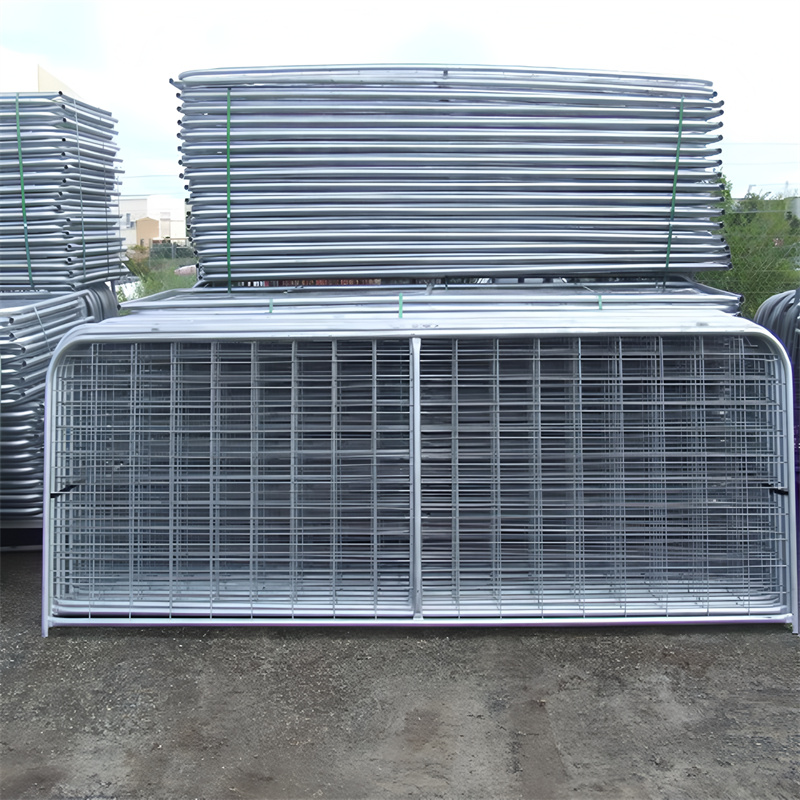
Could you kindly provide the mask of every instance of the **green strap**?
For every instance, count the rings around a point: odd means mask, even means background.
[[[104,179],[104,190],[106,190],[108,195],[106,202],[104,202],[104,232],[106,248],[106,256],[107,278],[108,282],[112,280],[110,272],[110,247],[111,235],[109,231],[108,219],[110,206],[114,195],[113,184],[109,186],[108,171],[108,161],[104,159],[103,175]],[[116,295],[115,287],[112,283],[112,290]],[[112,172],[112,183],[114,177]]]
[[[23,221],[23,227],[27,264],[30,286],[35,289],[30,251],[25,192],[23,162],[21,140],[21,135],[19,105],[19,92],[16,95],[16,128],[18,148],[19,170],[22,202],[21,202]]]
[[[79,194],[81,228],[83,274],[84,280],[86,277],[86,241],[85,224],[83,208],[81,155],[80,140],[80,134],[78,124],[77,103],[73,98],[73,111],[75,120],[77,152],[78,156],[78,172]]]
[[[232,288],[231,265],[231,89],[227,89],[227,264],[228,286],[228,293],[231,293]]]
[[[679,111],[678,133],[674,171],[671,207],[669,220],[668,239],[663,284],[666,288],[667,272],[669,268],[671,250],[673,229],[676,201],[676,194],[682,134],[683,115],[684,103],[684,97],[681,96]]]

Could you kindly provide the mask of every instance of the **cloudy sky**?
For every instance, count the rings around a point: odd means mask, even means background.
[[[748,191],[800,191],[800,4],[797,0],[674,0],[668,3],[645,0],[87,0],[0,0],[0,47],[33,57],[88,102],[111,111],[119,120],[119,142],[124,163],[123,193],[184,195],[177,161],[178,101],[169,79],[196,68],[342,63],[469,63],[593,69],[650,73],[712,80],[725,104],[723,168],[738,196]]]

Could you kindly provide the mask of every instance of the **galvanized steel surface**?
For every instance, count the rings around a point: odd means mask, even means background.
[[[594,275],[662,273],[669,259],[670,271],[683,273],[729,266],[728,252],[719,235],[719,120],[722,104],[707,81],[514,67],[352,66],[202,70],[183,73],[177,83],[182,110],[181,153],[192,212],[190,226],[203,281],[219,283],[232,282],[309,278],[442,277],[493,275]]]
[[[796,370],[800,370],[800,287],[795,290],[791,290],[769,297],[759,308],[755,317],[755,321],[769,330],[777,336],[785,347]]]
[[[797,621],[792,469],[787,443],[789,374],[785,354],[762,328],[717,309],[666,307],[656,316],[649,308],[506,309],[498,302],[487,316],[462,307],[405,313],[385,305],[356,315],[322,311],[273,314],[263,305],[208,314],[208,308],[148,310],[76,330],[61,343],[50,372],[44,627],[63,624],[354,623],[518,622],[544,624],[675,621]]]
[[[113,280],[128,274],[123,262],[122,240],[119,236],[117,203],[119,164],[117,153],[115,120],[106,112],[58,93],[5,93],[0,95],[0,281],[4,289],[64,291],[103,281]]]
[[[235,292],[209,286],[186,290],[172,290],[123,304],[127,312],[157,311],[164,312],[170,310],[188,312],[202,308],[204,314],[229,313],[233,310],[265,311],[269,313],[347,315],[379,312],[386,315],[445,314],[457,312],[491,313],[496,310],[507,316],[511,312],[554,312],[565,313],[589,309],[628,309],[632,312],[646,310],[659,313],[666,308],[713,309],[735,314],[740,310],[740,296],[683,279],[674,278],[666,283],[649,280],[625,281],[570,281],[510,283],[430,284],[339,286],[302,285],[277,288],[237,288]]]

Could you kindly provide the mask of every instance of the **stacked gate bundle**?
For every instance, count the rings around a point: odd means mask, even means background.
[[[41,517],[43,500],[44,405],[45,377],[54,349],[67,332],[84,322],[101,321],[116,312],[116,302],[110,289],[102,284],[99,288],[67,293],[25,292],[0,294],[0,363],[2,367],[2,392],[0,396],[0,516],[5,525]]]
[[[35,526],[42,513],[44,416],[43,411],[45,375],[55,346],[68,330],[84,322],[100,321],[118,312],[112,282],[128,273],[124,265],[116,204],[119,168],[113,117],[107,112],[56,92],[0,93],[0,287],[0,348],[2,352],[2,454],[0,460],[0,492],[6,544],[10,528]]]
[[[739,298],[693,284],[690,272],[729,265],[719,234],[716,162],[720,107],[708,82],[553,70],[457,67],[311,67],[182,73],[182,151],[202,286],[130,304],[130,315],[71,332],[58,347],[49,376],[43,625],[266,623],[578,624],[729,621],[798,622],[789,364],[775,337],[736,315]],[[389,285],[305,287],[304,282],[376,280]]]
[[[118,166],[115,120],[106,112],[58,93],[0,93],[0,162],[2,169],[0,180],[0,276],[3,289],[65,291],[104,281],[113,281],[127,274],[123,261],[122,240],[119,236],[116,202]]]
[[[155,312],[171,310],[211,315],[220,313],[228,315],[238,309],[273,314],[320,314],[359,315],[378,312],[403,314],[424,311],[428,314],[474,311],[488,325],[487,315],[496,307],[504,312],[535,313],[539,311],[569,313],[610,309],[627,309],[640,313],[657,313],[667,308],[680,308],[697,311],[716,310],[737,314],[740,307],[740,296],[699,284],[689,279],[674,276],[666,282],[659,280],[598,280],[574,282],[560,281],[544,284],[432,284],[426,285],[310,286],[302,285],[274,289],[240,288],[230,294],[225,287],[206,287],[169,291],[123,304],[128,313]]]
[[[800,288],[775,295],[767,299],[759,308],[755,317],[755,321],[774,333],[784,345],[796,370],[800,369]]]
[[[567,295],[542,301],[537,288],[481,291],[473,286],[398,294],[348,289],[232,294],[228,300],[208,289],[144,304],[127,316],[77,330],[58,348],[49,384],[48,501],[44,628],[63,624],[456,623],[590,624],[693,621],[792,621],[797,619],[788,397],[790,373],[784,352],[770,333],[723,310],[724,295],[700,303],[614,297],[612,288],[583,307]]]
[[[707,81],[586,72],[488,67],[376,66],[201,70],[182,73],[177,83],[181,105],[181,156],[191,204],[191,234],[198,256],[201,278],[211,284],[303,278],[351,279],[508,275],[662,274],[728,267],[728,253],[719,233],[718,149],[721,105]]]

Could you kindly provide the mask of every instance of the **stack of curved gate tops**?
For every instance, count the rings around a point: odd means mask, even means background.
[[[707,81],[511,68],[394,66],[203,70],[184,72],[176,83],[181,101],[181,156],[191,207],[191,235],[197,250],[200,277],[210,284],[270,280],[517,275],[643,275],[728,267],[728,251],[720,237],[718,180],[721,103]]]
[[[0,93],[0,213],[0,258],[3,289],[64,291],[103,281],[112,281],[128,274],[123,262],[122,240],[119,236],[116,197],[119,171],[113,118],[106,112],[57,93]]]
[[[755,317],[755,321],[774,333],[780,340],[786,349],[795,369],[800,369],[800,287],[769,297],[759,308]]]
[[[202,278],[201,287],[128,304],[129,315],[73,331],[59,344],[48,379],[44,625],[167,624],[603,624],[669,622],[791,622],[798,618],[789,362],[779,342],[763,328],[736,316],[739,298],[694,284],[691,272],[729,265],[717,224],[718,103],[708,82],[560,71],[464,67],[317,67],[190,72],[178,81],[184,110],[182,154],[192,202],[191,225]],[[385,285],[302,285],[335,281],[382,281]]]
[[[3,543],[40,543],[39,537],[13,541],[19,529],[40,526],[43,502],[44,398],[45,375],[54,349],[67,331],[83,322],[98,322],[117,313],[116,298],[110,284],[127,273],[122,261],[122,241],[119,236],[116,204],[118,161],[113,118],[106,112],[57,93],[0,93],[0,355],[2,359],[2,386],[0,420],[0,515],[3,525]]]

